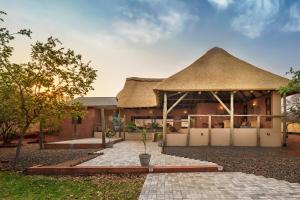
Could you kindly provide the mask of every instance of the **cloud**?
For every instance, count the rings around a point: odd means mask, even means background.
[[[218,9],[221,10],[227,9],[229,5],[233,3],[233,0],[209,0],[207,1]]]
[[[151,44],[156,42],[162,39],[166,39],[176,35],[182,31],[186,27],[188,23],[198,18],[190,14],[188,8],[184,6],[174,3],[175,1],[171,4],[167,4],[167,2],[162,0],[148,1],[150,0],[139,0],[143,4],[149,4],[147,5],[154,9],[149,10],[128,8],[122,8],[122,15],[113,23],[114,33],[119,36],[134,43],[140,43]]]
[[[231,24],[234,30],[238,31],[250,38],[256,38],[260,36],[265,29],[267,25],[271,24],[274,20],[278,14],[280,9],[280,0],[247,0],[243,1],[239,1],[238,9],[240,14],[232,20]]]
[[[297,32],[300,31],[300,4],[298,3],[294,3],[290,8],[289,13],[290,21],[283,27],[283,31]]]

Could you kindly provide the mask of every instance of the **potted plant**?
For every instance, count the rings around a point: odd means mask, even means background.
[[[150,126],[153,132],[154,136],[153,138],[153,142],[156,142],[157,140],[157,133],[156,132],[159,127],[159,124],[157,122],[153,121]]]
[[[163,135],[160,131],[157,135],[158,142],[158,146],[162,147],[163,145]]]
[[[128,132],[134,132],[132,131],[136,130],[137,127],[136,126],[133,122],[128,122],[127,126]]]
[[[122,121],[120,117],[116,116],[113,116],[112,121],[114,128],[115,132],[119,131],[120,130]]]
[[[109,129],[108,128],[105,132],[105,135],[108,139],[108,141],[105,145],[106,148],[112,148],[113,147],[113,143],[112,139],[115,135],[115,132]]]
[[[144,148],[144,153],[139,154],[139,157],[141,166],[149,166],[151,155],[147,153],[146,149],[147,150],[146,142],[147,140],[147,134],[146,129],[142,129],[140,130],[141,134],[141,141],[143,142]]]

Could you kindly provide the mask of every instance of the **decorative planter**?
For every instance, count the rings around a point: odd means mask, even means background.
[[[113,142],[109,141],[111,142],[107,142],[105,145],[106,148],[113,148]]]
[[[149,166],[151,155],[146,153],[142,153],[144,154],[139,154],[139,157],[141,166]]]

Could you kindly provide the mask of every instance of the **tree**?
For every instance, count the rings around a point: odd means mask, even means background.
[[[286,74],[291,74],[292,76],[292,77],[287,86],[281,87],[279,88],[279,92],[281,95],[292,94],[296,94],[300,93],[300,70],[295,70],[294,68],[290,68],[290,71]],[[289,115],[294,115],[294,116],[299,118],[300,116],[300,104],[299,95],[294,95],[287,101],[288,105],[287,108],[288,106]]]
[[[20,118],[19,123],[20,136],[16,153],[15,166],[18,160],[24,135],[27,131],[30,125],[48,117],[47,113],[51,112],[51,117],[58,116],[69,109],[68,99],[72,99],[76,96],[83,96],[89,91],[93,89],[92,84],[96,77],[96,71],[90,66],[90,62],[84,62],[81,55],[77,54],[72,50],[64,48],[59,40],[51,37],[45,42],[37,42],[31,46],[31,58],[29,62],[20,64],[10,63],[9,59],[13,52],[13,47],[9,46],[14,37],[6,28],[0,28],[0,49],[1,53],[0,64],[0,77],[16,92],[18,99],[18,109]],[[19,34],[30,36],[31,31],[25,30],[20,30]]]
[[[7,85],[0,80],[0,101],[1,102],[0,107],[0,136],[2,136],[3,141],[3,145],[5,145],[9,144],[13,136],[17,134],[18,122],[18,117],[17,113],[18,113],[17,109],[15,105],[17,104],[17,99],[15,94],[13,90],[6,86]]]

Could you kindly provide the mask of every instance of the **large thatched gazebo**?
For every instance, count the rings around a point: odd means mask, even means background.
[[[138,120],[150,118],[154,116],[161,121],[163,127],[164,145],[171,146],[229,145],[242,146],[279,146],[285,143],[286,126],[285,121],[285,113],[281,112],[281,97],[277,91],[278,87],[287,85],[288,79],[279,76],[256,67],[233,56],[221,48],[213,48],[206,53],[192,64],[181,71],[165,79],[154,79],[128,78],[123,89],[117,96],[118,104],[126,118],[132,120]],[[282,101],[285,108],[285,96]],[[283,126],[280,124],[283,120]]]

